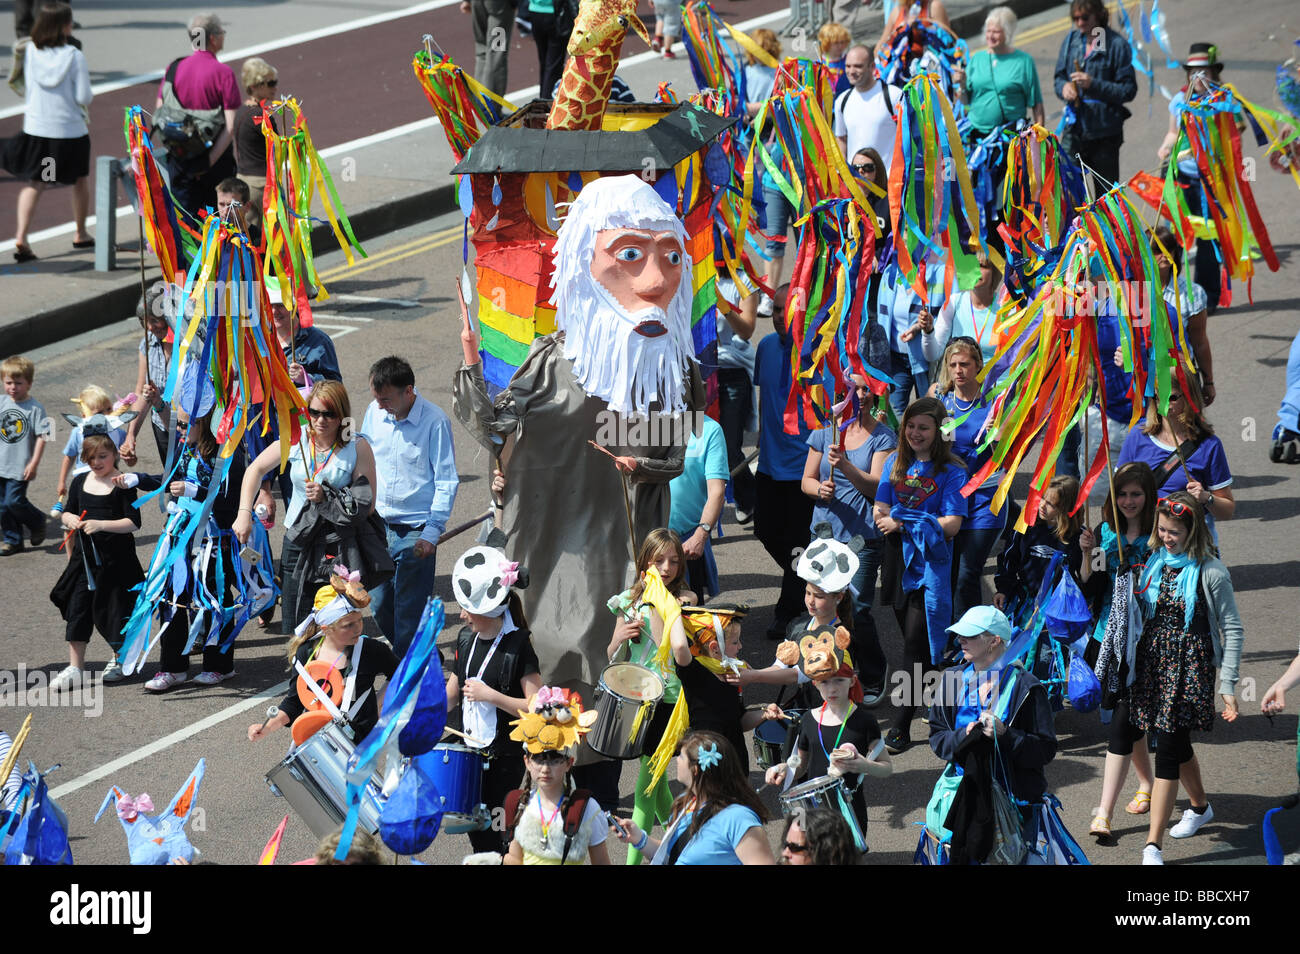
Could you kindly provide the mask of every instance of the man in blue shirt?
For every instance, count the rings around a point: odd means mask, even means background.
[[[370,368],[370,387],[374,397],[363,419],[361,433],[371,446],[376,461],[376,510],[387,526],[387,546],[397,568],[393,578],[371,591],[374,617],[400,659],[412,640],[427,598],[432,595],[436,571],[436,548],[452,510],[459,483],[449,418],[443,411],[416,393],[413,370],[403,358],[392,356],[380,359]]]
[[[807,442],[809,431],[800,413],[797,435],[786,434],[784,428],[784,415],[792,387],[791,355],[792,339],[785,321],[785,310],[789,287],[786,283],[777,290],[772,321],[776,330],[760,341],[755,358],[755,381],[759,389],[760,423],[758,464],[756,482],[755,534],[783,573],[780,593],[774,612],[774,620],[767,633],[769,638],[784,639],[789,622],[804,612],[805,584],[794,571],[794,550],[808,545],[813,502],[801,490],[801,481],[808,454]]]
[[[711,534],[721,518],[729,472],[725,435],[719,422],[700,412],[696,417],[699,429],[691,434],[686,448],[683,472],[670,481],[670,511],[669,526],[681,539],[686,556],[689,587],[701,600],[719,593],[716,567],[711,548]]]

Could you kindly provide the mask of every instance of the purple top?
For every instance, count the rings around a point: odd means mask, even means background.
[[[237,79],[232,68],[219,62],[214,54],[205,50],[199,50],[184,58],[177,66],[173,86],[177,99],[184,108],[198,110],[220,108],[236,110],[240,107],[242,100]],[[161,83],[158,96],[162,95]]]

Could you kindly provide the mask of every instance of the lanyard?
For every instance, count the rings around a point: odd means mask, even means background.
[[[311,452],[311,466],[312,470],[311,477],[312,482],[317,482],[316,479],[320,474],[328,465],[334,453],[335,445],[332,445],[320,466],[316,467],[316,446],[313,440],[309,439],[309,444]]]
[[[535,795],[542,834],[542,843],[543,847],[549,846],[549,830],[555,819],[560,812],[563,804],[564,799],[562,797],[552,812],[549,819],[545,818],[542,807],[540,792],[536,792]]]
[[[822,732],[822,721],[827,708],[827,703],[824,702],[819,713],[817,721],[818,727],[818,740],[829,766],[830,760],[830,752],[838,748],[847,723],[848,719],[856,708],[856,704],[850,703],[849,709],[841,723],[839,731],[836,736],[835,742],[830,751],[826,749]]]
[[[470,658],[467,657],[466,664],[467,682],[469,678],[477,679],[481,681],[484,673],[489,662],[497,649],[500,642],[505,634],[503,624],[503,631],[499,633],[494,639],[488,651],[476,673],[472,676],[468,675],[470,664]],[[474,647],[472,646],[468,657],[472,657]],[[476,636],[475,643],[479,642]]]

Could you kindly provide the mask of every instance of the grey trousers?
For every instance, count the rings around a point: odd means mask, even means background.
[[[471,12],[475,45],[475,78],[481,83],[499,96],[504,96],[507,90],[507,72],[510,43],[516,12],[516,3],[512,0],[471,0]]]

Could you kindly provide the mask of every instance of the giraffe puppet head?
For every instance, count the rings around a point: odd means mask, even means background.
[[[637,0],[583,0],[576,18],[567,51],[570,56],[579,57],[594,51],[616,53],[629,27],[636,31],[649,46],[651,40],[647,29],[636,13]]]

